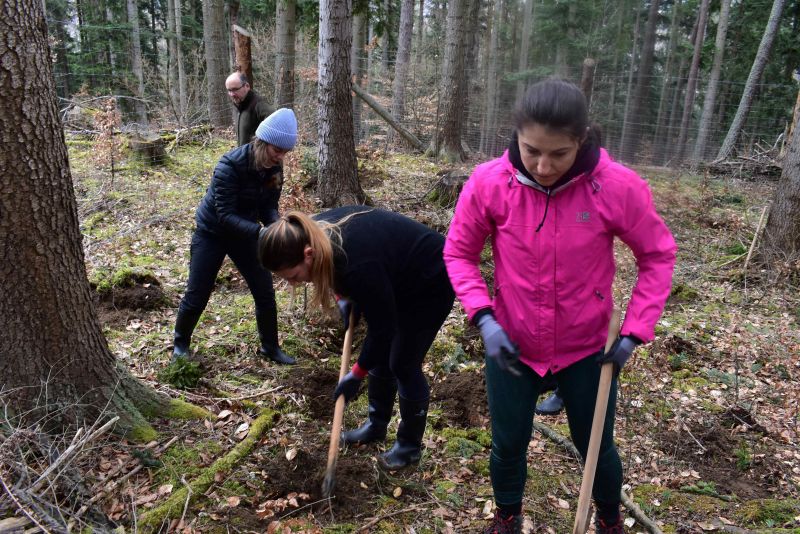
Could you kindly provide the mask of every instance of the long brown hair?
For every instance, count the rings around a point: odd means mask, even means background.
[[[272,161],[268,151],[269,144],[256,137],[254,137],[251,143],[251,165],[254,170],[261,171],[272,167]],[[268,187],[279,187],[282,183],[283,177],[282,172],[276,172],[272,177]]]
[[[328,309],[332,306],[331,298],[334,270],[334,257],[332,241],[329,234],[334,231],[340,239],[338,225],[316,221],[304,213],[297,211],[290,211],[269,226],[261,230],[258,245],[258,253],[259,261],[265,269],[273,272],[296,266],[304,260],[304,251],[306,246],[310,246],[313,251],[313,257],[310,272],[311,280],[316,289],[312,299],[312,305]]]

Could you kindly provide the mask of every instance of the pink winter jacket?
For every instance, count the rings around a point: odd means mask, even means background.
[[[676,252],[675,240],[655,209],[648,184],[633,171],[615,162],[602,148],[599,161],[592,173],[580,175],[551,192],[546,217],[540,231],[535,232],[545,213],[546,191],[514,169],[506,154],[476,168],[460,195],[444,248],[444,258],[451,282],[470,319],[481,309],[491,308],[497,321],[520,348],[522,361],[543,377],[549,369],[554,373],[604,348],[612,307],[612,285],[615,273],[613,238],[618,237],[632,249],[638,264],[638,278],[626,311],[621,333],[649,342],[654,336],[654,328],[669,295]],[[492,236],[494,267],[494,300],[490,296],[478,265],[487,236]]]

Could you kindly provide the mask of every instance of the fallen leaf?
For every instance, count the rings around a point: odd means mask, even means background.
[[[245,438],[249,430],[249,423],[245,422],[241,424],[240,424],[235,431],[234,435],[235,433],[236,438],[240,439],[240,440]]]
[[[560,498],[559,497],[557,502],[559,508],[567,510],[571,507],[568,501],[564,499]]]
[[[236,507],[240,504],[241,500],[240,497],[236,496],[231,496],[226,499],[226,500],[229,507]]]
[[[164,484],[159,487],[157,493],[161,496],[169,494],[173,491],[173,485],[171,484]]]
[[[288,450],[287,451],[285,455],[285,456],[288,461],[292,461],[297,455],[298,454],[298,450],[296,448],[292,448]]]
[[[493,500],[489,499],[485,501],[482,511],[482,516],[486,517],[490,516],[494,507]]]
[[[217,416],[218,419],[224,419],[228,417],[234,413],[230,410],[226,409],[220,412]]]
[[[402,494],[402,488],[398,486],[393,491],[393,496],[396,498],[400,497]]]
[[[368,489],[367,483],[366,485],[362,480],[359,485],[363,489]]]

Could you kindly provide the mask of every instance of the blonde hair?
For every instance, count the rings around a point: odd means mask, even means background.
[[[255,136],[251,142],[251,167],[257,171],[261,171],[273,166],[271,158],[268,152],[268,148],[269,144],[256,137]],[[272,177],[268,187],[273,188],[279,187],[282,183],[283,177],[282,172],[277,172]]]
[[[328,309],[332,307],[331,296],[333,286],[334,264],[333,246],[329,233],[334,232],[341,243],[341,236],[338,225],[316,221],[304,213],[297,211],[290,211],[269,226],[261,230],[258,245],[258,258],[263,267],[273,272],[296,266],[304,260],[306,246],[310,246],[313,251],[313,256],[310,272],[311,280],[316,289],[312,299],[312,305]]]

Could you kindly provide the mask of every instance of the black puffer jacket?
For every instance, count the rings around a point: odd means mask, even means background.
[[[196,212],[196,222],[198,228],[225,236],[243,239],[257,239],[260,228],[259,221],[266,226],[278,219],[278,203],[281,191],[282,181],[281,166],[276,166],[265,170],[257,171],[251,167],[252,151],[252,144],[246,144],[223,155],[215,168],[211,182]]]

